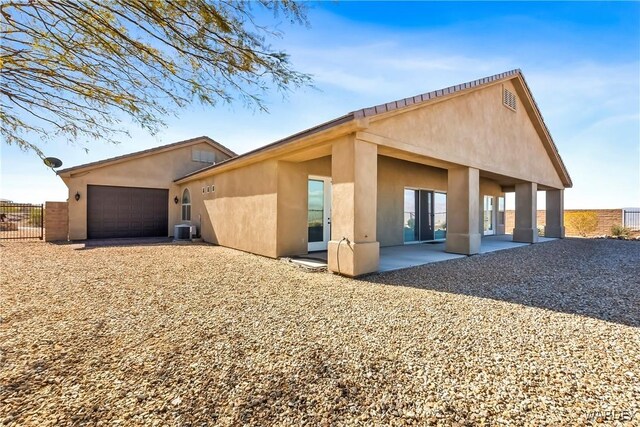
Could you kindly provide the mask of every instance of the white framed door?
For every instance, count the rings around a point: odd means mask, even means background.
[[[494,208],[494,197],[492,196],[484,195],[484,235],[491,235],[495,234]]]
[[[331,209],[331,180],[329,177],[309,176],[308,179],[308,251],[319,251],[326,250],[330,239]]]

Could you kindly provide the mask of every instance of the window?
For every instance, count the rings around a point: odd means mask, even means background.
[[[209,186],[208,187],[207,185],[206,190],[208,194],[211,190],[211,187]]]
[[[182,221],[190,221],[191,219],[191,209],[190,194],[188,189],[185,189],[183,193],[182,199],[181,216]]]
[[[499,197],[498,198],[498,213],[497,217],[498,225],[505,225],[505,197],[501,196]]]
[[[215,153],[212,151],[208,151],[192,149],[192,161],[212,164],[215,163]]]

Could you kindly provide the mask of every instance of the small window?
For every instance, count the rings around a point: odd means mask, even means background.
[[[211,192],[214,192],[215,190],[215,186],[213,185],[211,185]]]
[[[503,87],[503,105],[504,105],[508,108],[514,111],[516,111],[516,97],[514,93]]]
[[[192,161],[206,163],[214,164],[215,162],[215,153],[212,151],[208,151],[192,149]]]
[[[202,187],[202,192],[204,195],[205,191],[205,187]]]
[[[191,219],[191,209],[190,194],[188,189],[185,189],[183,193],[182,200],[181,213],[181,217],[182,221],[190,221]]]
[[[211,187],[209,186],[206,187],[206,192],[209,193],[210,193],[211,189]]]
[[[498,198],[498,225],[505,225],[505,197],[501,196],[499,197]]]

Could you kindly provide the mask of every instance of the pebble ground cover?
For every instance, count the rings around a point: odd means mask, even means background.
[[[308,273],[287,263],[216,246],[167,244],[83,249],[77,245],[57,245],[38,242],[2,242],[0,250],[0,425],[328,425],[590,425],[616,417],[625,423],[640,424],[640,242],[605,240],[567,239],[351,280],[327,273]]]

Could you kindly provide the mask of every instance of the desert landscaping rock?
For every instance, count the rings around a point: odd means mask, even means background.
[[[640,244],[628,241],[568,239],[350,280],[327,273],[308,272],[286,263],[216,246],[165,244],[84,249],[80,246],[22,242],[2,243],[0,250],[0,425],[493,425],[595,425],[594,411],[640,412]]]

